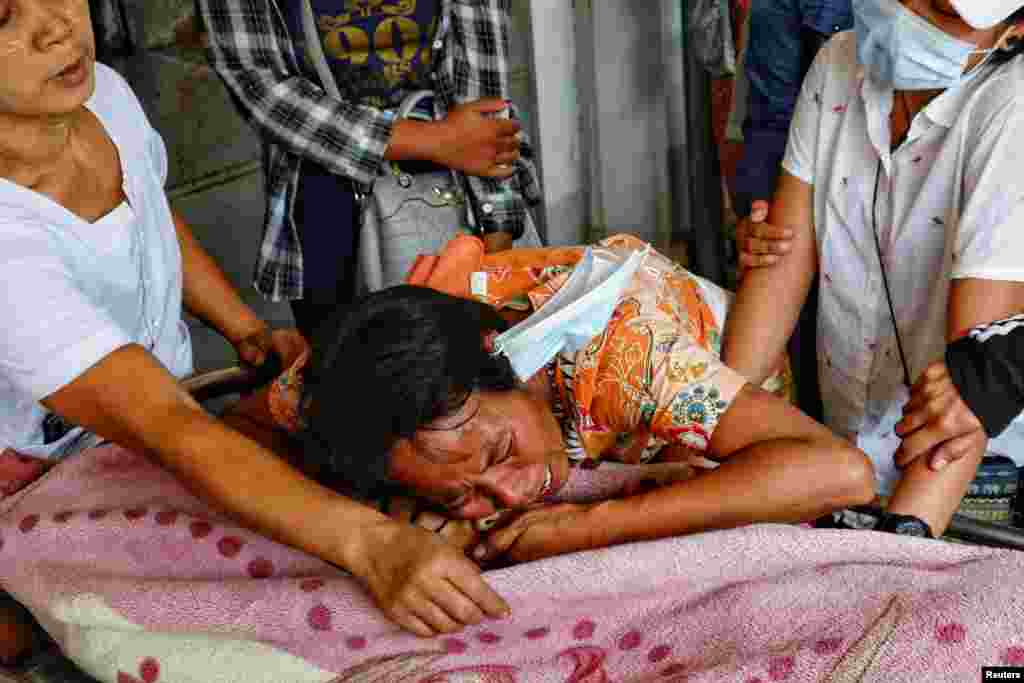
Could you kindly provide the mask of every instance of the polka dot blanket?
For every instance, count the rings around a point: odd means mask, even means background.
[[[1024,554],[858,531],[815,530],[779,525],[763,525],[569,555],[487,573],[487,580],[511,602],[513,616],[428,641],[404,634],[380,615],[357,582],[327,564],[241,528],[195,499],[164,470],[125,450],[110,446],[93,449],[58,465],[33,484],[0,502],[0,583],[30,609],[71,658],[98,680],[113,683],[323,682],[434,683],[590,683],[664,681],[752,683],[828,681],[976,681],[982,665],[1024,665]]]

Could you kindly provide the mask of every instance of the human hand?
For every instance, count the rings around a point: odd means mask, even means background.
[[[508,108],[508,103],[499,98],[488,98],[462,104],[453,108],[444,121],[440,122],[443,132],[437,154],[437,162],[452,169],[479,177],[506,178],[514,174],[515,164],[520,156],[519,122],[491,116]]]
[[[468,625],[480,623],[485,617],[503,618],[511,614],[508,605],[480,576],[480,569],[461,552],[446,542],[441,536],[421,528],[389,520],[362,530],[360,546],[349,556],[355,560],[346,565],[366,586],[377,604],[389,618],[403,628],[424,638],[457,631]]]
[[[903,441],[894,455],[896,465],[902,468],[926,453],[931,453],[928,466],[934,471],[940,471],[950,463],[971,455],[982,455],[987,448],[988,438],[981,423],[962,399],[943,361],[937,361],[927,367],[912,388],[910,401],[903,408],[903,417],[894,429]]]
[[[509,232],[493,232],[483,235],[483,240],[485,247],[485,253],[489,254],[507,250],[512,248],[514,240]]]
[[[307,341],[298,330],[293,328],[272,330],[264,323],[257,331],[247,335],[233,344],[237,354],[240,360],[252,366],[257,367],[262,365],[271,351],[275,352],[281,360],[284,369],[288,368],[304,353],[308,353],[310,348]]]
[[[789,252],[792,247],[793,230],[777,227],[766,222],[770,207],[768,201],[758,200],[753,202],[750,215],[737,224],[736,241],[739,254],[739,265],[744,269],[771,266],[777,263],[781,255]]]
[[[484,565],[499,559],[506,559],[515,562],[531,561],[562,554],[599,547],[602,543],[595,539],[587,518],[592,506],[566,503],[551,505],[542,505],[528,510],[514,518],[511,522],[489,533],[473,551],[473,559]]]
[[[450,518],[423,507],[416,498],[397,496],[390,498],[386,512],[394,520],[414,525],[439,535],[450,545],[463,552],[474,546],[479,539],[479,533],[475,525],[474,520]]]

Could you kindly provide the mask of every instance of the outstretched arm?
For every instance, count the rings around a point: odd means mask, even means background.
[[[126,447],[153,454],[199,495],[232,514],[249,527],[347,569],[360,578],[388,616],[407,629],[424,636],[453,631],[489,616],[505,615],[508,606],[482,580],[475,565],[429,532],[397,523],[310,480],[280,458],[207,414],[178,386],[174,378],[140,346],[130,345],[118,348],[69,384],[42,400],[47,407],[72,422]]]
[[[589,505],[562,504],[534,509],[490,536],[482,550],[484,559],[503,555],[515,561],[526,561],[564,553],[762,522],[807,522],[835,510],[869,502],[874,496],[873,468],[865,455],[781,399],[748,384],[737,396],[716,429],[711,444],[711,453],[724,460],[718,468],[684,481],[636,495]]]

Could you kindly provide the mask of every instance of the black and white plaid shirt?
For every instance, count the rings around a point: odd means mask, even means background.
[[[315,74],[303,72],[283,14],[275,0],[199,0],[198,4],[209,35],[208,59],[231,93],[243,116],[256,128],[265,143],[263,157],[267,196],[265,227],[254,279],[255,288],[272,301],[299,299],[303,291],[303,261],[297,232],[290,214],[298,183],[300,159],[311,159],[333,172],[367,186],[379,172],[391,135],[394,113],[333,98],[322,88]],[[441,16],[434,42],[434,80],[438,115],[443,118],[452,106],[488,97],[509,99],[508,48],[510,0],[441,0]],[[469,176],[465,178],[478,226],[485,232],[506,231],[518,236],[524,228],[527,204],[539,202],[540,196],[532,149],[524,139],[516,174],[504,181]]]

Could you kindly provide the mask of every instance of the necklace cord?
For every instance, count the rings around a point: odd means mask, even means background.
[[[882,166],[883,161],[879,160],[876,172],[872,204],[872,214],[873,234],[889,310],[895,333],[897,345],[904,376],[903,381],[908,390],[912,387],[908,366],[902,343],[899,327],[896,318],[885,266],[880,245],[877,221],[877,204]]]

